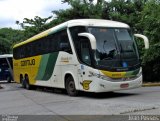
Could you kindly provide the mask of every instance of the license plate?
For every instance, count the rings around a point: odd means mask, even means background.
[[[129,84],[127,83],[123,84],[121,84],[120,87],[123,88],[128,88],[129,86]]]

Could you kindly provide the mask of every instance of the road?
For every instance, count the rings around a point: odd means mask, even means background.
[[[136,89],[120,91],[112,93],[102,93],[98,94],[88,93],[82,93],[77,97],[71,97],[69,96],[61,90],[55,90],[39,88],[34,90],[26,90],[22,88],[19,84],[13,83],[10,84],[6,83],[0,83],[3,88],[4,89],[0,89],[0,114],[26,115],[159,115],[160,113],[160,87],[144,87]]]

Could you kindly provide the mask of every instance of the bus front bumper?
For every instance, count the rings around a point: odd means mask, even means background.
[[[142,75],[140,76],[135,79],[128,81],[124,81],[116,82],[110,81],[99,79],[97,79],[90,84],[90,89],[87,91],[94,92],[108,92],[113,91],[124,90],[137,88],[142,86]]]

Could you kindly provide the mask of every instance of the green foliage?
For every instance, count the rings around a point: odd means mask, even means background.
[[[61,2],[68,2],[68,3],[71,7],[71,8],[64,10],[52,11],[52,13],[57,17],[52,21],[50,22],[50,26],[53,26],[60,23],[67,21],[67,20],[76,19],[92,18],[96,18],[98,19],[102,18],[104,11],[103,13],[104,9],[104,0],[100,0],[95,6],[93,3],[93,2],[88,3],[84,0],[85,1],[75,0],[65,0]]]
[[[16,30],[9,28],[3,28],[1,29],[0,30],[0,54],[11,53],[12,53],[12,46],[16,43],[22,40],[24,36],[23,35],[23,31]]]
[[[46,24],[47,21],[53,17],[50,16],[46,18],[42,18],[38,16],[35,16],[34,19],[32,19],[24,18],[23,23],[18,23],[16,20],[16,23],[21,25],[22,29],[26,30],[24,32],[24,36],[25,36],[24,40],[37,34],[49,28],[48,27]]]
[[[107,15],[106,17],[105,15],[105,19],[109,19],[117,21],[119,21],[129,24],[134,31],[141,31],[142,33],[141,27],[139,27],[139,21],[141,18],[141,12],[143,8],[144,4],[144,2],[143,1],[135,0],[134,1],[134,2],[131,0],[113,0],[110,2],[106,3],[107,6],[105,11]]]
[[[158,0],[149,0],[144,7],[143,11],[141,12],[142,16],[140,21],[141,25],[141,26],[144,30],[144,34],[149,38],[150,45],[150,49],[145,53],[144,54],[143,59],[144,73],[145,77],[145,81],[154,81],[152,80],[160,81],[160,75],[159,77],[160,69],[160,36],[159,31],[160,33],[160,13],[159,15],[160,7],[160,1]]]
[[[160,31],[160,13],[159,15],[160,9],[160,0],[159,2],[156,0],[152,0],[148,2],[147,3],[145,6],[143,11],[142,12],[142,18],[140,22],[141,22],[141,25],[145,31],[144,31],[147,36],[148,36],[150,40],[150,44],[154,44],[158,42],[160,42],[159,40],[160,38],[160,34],[158,34]]]
[[[10,45],[11,45],[9,41],[5,38],[2,38],[0,35],[0,54],[10,53]]]

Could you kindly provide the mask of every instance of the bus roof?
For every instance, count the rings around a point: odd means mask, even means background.
[[[0,59],[1,58],[13,57],[13,54],[3,54],[5,55],[0,55]]]
[[[22,42],[15,45],[14,46],[13,48],[15,48],[22,45],[33,41],[46,36],[61,30],[68,27],[79,26],[86,26],[101,27],[112,27],[116,28],[114,27],[119,28],[129,28],[129,26],[127,24],[115,21],[108,20],[98,19],[77,19],[73,20],[70,20],[61,24],[58,25],[47,30],[28,39],[27,40]]]
[[[98,19],[75,19],[77,20],[72,20],[68,21],[68,27],[76,26],[80,25],[81,26],[93,26],[106,27],[110,27],[125,28],[129,28],[129,26],[127,24],[115,21],[108,20]]]

